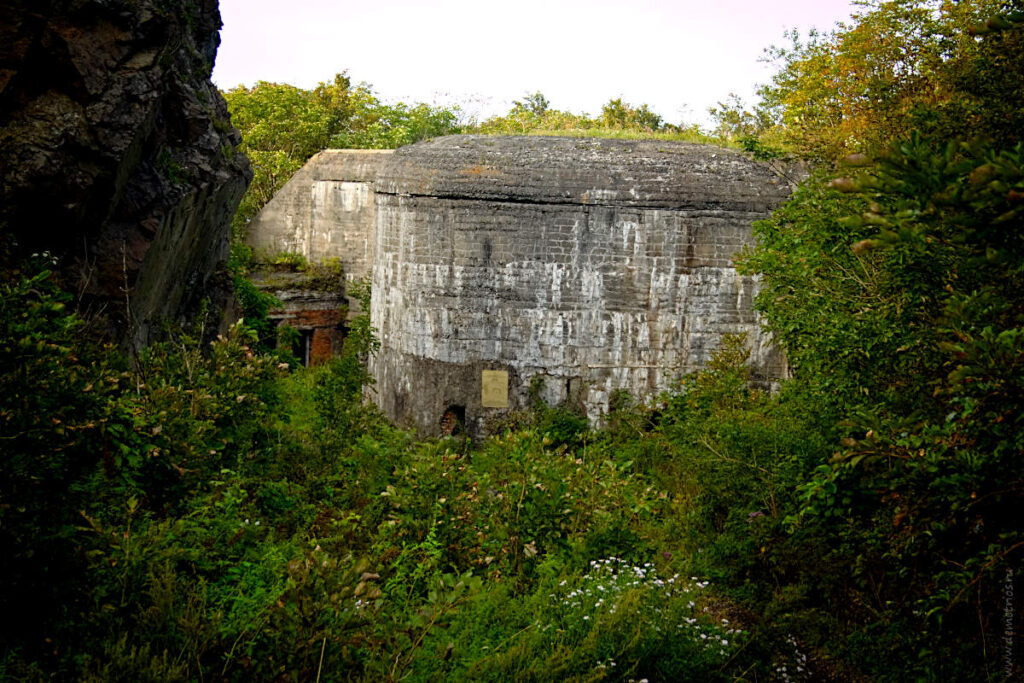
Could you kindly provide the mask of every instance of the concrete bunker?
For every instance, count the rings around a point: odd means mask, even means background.
[[[384,160],[391,154],[390,150],[328,150],[313,157],[272,199],[250,224],[248,241],[262,265],[253,275],[254,283],[280,300],[283,306],[269,312],[268,317],[280,326],[286,325],[294,330],[293,351],[305,365],[316,365],[339,353],[351,318],[360,312],[360,301],[348,295],[354,282],[368,277],[373,259],[375,226],[374,183]]]
[[[316,156],[254,222],[253,245],[296,245],[313,261],[321,250],[343,262],[347,279],[372,275],[371,319],[382,344],[370,367],[376,383],[373,399],[391,419],[431,435],[446,431],[445,415],[456,405],[469,434],[486,434],[489,422],[528,405],[530,384],[536,376],[543,380],[542,396],[551,404],[570,401],[598,421],[614,393],[623,389],[642,400],[668,388],[679,375],[701,368],[726,333],[747,333],[754,376],[768,382],[785,374],[785,360],[762,332],[752,308],[757,278],[737,274],[731,257],[752,241],[751,222],[765,217],[792,191],[789,182],[772,168],[732,150],[675,142],[535,137],[452,136],[402,148],[391,154],[337,151]]]

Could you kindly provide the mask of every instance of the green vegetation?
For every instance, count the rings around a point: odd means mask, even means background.
[[[930,0],[887,0],[867,3],[857,20],[830,33],[788,34],[789,46],[768,48],[766,57],[778,70],[771,82],[760,90],[761,101],[750,110],[734,98],[711,111],[719,125],[718,132],[739,141],[746,138],[759,140],[761,144],[820,162],[832,162],[851,152],[863,153],[886,148],[891,141],[906,138],[913,131],[942,140],[970,135],[986,137],[1005,147],[1020,135],[1024,114],[1019,104],[1024,94],[1021,76],[1023,50],[1021,32],[1013,29],[1020,6],[1019,0],[969,0],[953,3]]]
[[[541,92],[536,92],[515,103],[507,115],[494,117],[467,129],[467,132],[510,135],[562,135],[586,137],[675,140],[706,143],[719,141],[715,137],[700,130],[698,126],[675,125],[666,123],[646,105],[633,106],[619,98],[612,99],[603,106],[601,115],[593,118],[585,114],[575,114],[550,108],[547,98]]]
[[[89,346],[90,330],[63,307],[66,297],[40,263],[6,271],[3,287],[3,501],[3,606],[7,613],[27,616],[5,620],[3,673],[13,679],[54,675],[91,680],[312,679],[321,669],[328,678],[391,680],[459,676],[500,680],[513,675],[549,680],[620,674],[706,681],[750,663],[740,648],[749,635],[701,611],[714,603],[702,581],[680,579],[685,554],[669,529],[674,495],[655,486],[651,462],[643,472],[610,436],[585,432],[586,421],[539,404],[534,423],[475,446],[456,438],[424,443],[390,427],[361,398],[368,379],[362,360],[377,344],[365,319],[354,324],[343,354],[325,367],[286,374],[287,362],[252,350],[255,332],[241,325],[203,350],[198,335],[179,334],[146,350],[134,367],[110,348]]]
[[[1019,605],[1011,604],[1024,548],[1019,512],[1024,502],[1024,127],[1019,126],[1024,12],[981,0],[941,5],[901,0],[872,7],[850,27],[778,54],[781,71],[753,112],[734,100],[717,108],[720,132],[757,155],[790,154],[821,162],[788,204],[757,226],[759,246],[742,256],[740,267],[763,275],[758,305],[788,355],[794,377],[772,394],[749,387],[744,339],[727,337],[708,367],[646,408],[618,395],[602,428],[540,399],[498,436],[474,444],[461,437],[424,442],[390,426],[362,399],[370,381],[363,362],[378,344],[366,318],[355,322],[341,357],[321,368],[289,370],[288,359],[255,347],[260,331],[251,320],[203,349],[202,320],[130,360],[96,343],[91,323],[74,314],[46,255],[0,267],[0,609],[5,613],[0,677],[16,680],[709,680],[1012,680],[1021,673],[1013,642]],[[604,113],[623,127],[664,127],[644,109],[615,105]],[[512,111],[534,123],[559,116],[536,94]]]
[[[249,157],[255,176],[237,211],[232,226],[234,243],[244,242],[246,227],[255,215],[314,154],[326,149],[390,149],[432,138],[457,133],[559,135],[637,139],[641,138],[734,144],[727,136],[714,136],[700,130],[697,125],[681,126],[666,123],[646,105],[633,106],[618,98],[609,100],[597,118],[550,109],[548,100],[539,91],[515,103],[508,114],[479,123],[464,121],[459,107],[437,107],[424,104],[384,103],[366,82],[354,86],[345,72],[309,91],[291,85],[261,82],[250,88],[240,86],[224,93],[234,125],[242,134],[243,142],[239,149]]]

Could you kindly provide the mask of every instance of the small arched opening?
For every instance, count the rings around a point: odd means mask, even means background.
[[[449,405],[440,418],[439,425],[443,436],[451,436],[465,432],[465,406],[459,405]]]

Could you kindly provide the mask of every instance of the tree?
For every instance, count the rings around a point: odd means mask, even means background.
[[[738,141],[745,138],[754,137],[764,132],[771,124],[764,110],[756,107],[752,110],[747,107],[741,98],[734,93],[729,93],[725,102],[719,101],[715,107],[711,107],[707,110],[716,123],[714,134],[725,139]]]
[[[1024,94],[1018,75],[1024,62],[1024,47],[1018,34],[1002,36],[993,41],[978,41],[969,30],[1001,11],[1004,4],[998,0],[967,0],[957,3],[934,0],[890,0],[871,4],[848,25],[841,24],[833,33],[821,34],[812,31],[804,40],[794,31],[787,34],[791,46],[769,48],[766,58],[780,67],[772,82],[760,90],[762,112],[780,128],[782,137],[792,152],[815,160],[832,162],[851,152],[880,149],[914,129],[946,137],[971,131],[995,137],[1020,129],[1024,115],[1016,104]]]
[[[326,148],[392,148],[460,130],[459,113],[456,108],[404,103],[388,104],[381,101],[367,83],[354,84],[344,71],[329,82],[323,82],[309,91],[291,85],[261,82],[250,88],[241,86],[224,93],[234,125],[242,132],[243,142],[241,149],[251,160],[255,176],[234,218],[233,233],[236,240],[242,239],[246,225],[301,166],[316,153]]]
[[[764,286],[757,302],[786,351],[808,412],[839,414],[839,434],[830,457],[799,487],[800,505],[789,518],[795,535],[817,551],[804,558],[801,590],[818,592],[818,609],[842,610],[854,629],[871,642],[877,675],[886,676],[912,652],[917,677],[952,680],[975,677],[989,666],[979,648],[1002,632],[1000,597],[1008,575],[1024,556],[1024,540],[1016,512],[1024,501],[1024,299],[1024,130],[1002,100],[1016,92],[1024,75],[1020,41],[1024,14],[979,18],[983,2],[929,8],[929,3],[888,2],[831,38],[804,49],[775,82],[789,141],[799,153],[827,161],[771,219],[755,226],[759,245],[742,259],[742,268],[762,274]],[[883,26],[897,16],[910,17],[903,44],[872,38],[861,28]],[[845,177],[831,178],[840,154],[856,147],[869,151],[843,157]],[[888,654],[873,638],[894,633],[901,639]],[[824,567],[843,566],[845,577],[839,582]]]

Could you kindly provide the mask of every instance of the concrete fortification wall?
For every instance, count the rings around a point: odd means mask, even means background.
[[[283,187],[251,222],[249,244],[259,251],[272,254],[291,253],[300,254],[311,261],[320,262],[335,258],[341,263],[347,279],[360,278],[369,274],[373,259],[375,214],[374,207],[374,183],[382,165],[391,154],[391,150],[327,150],[316,155]]]
[[[301,225],[261,215],[256,225],[266,233],[252,242],[299,250],[311,257],[337,255],[351,274],[372,263],[372,320],[382,347],[371,363],[377,404],[395,421],[435,434],[456,415],[471,433],[486,433],[488,421],[528,405],[531,384],[551,403],[569,402],[598,420],[617,389],[644,399],[668,388],[679,375],[703,367],[724,334],[747,332],[754,376],[769,382],[785,373],[785,360],[762,333],[752,308],[757,282],[736,272],[731,257],[752,240],[750,223],[764,217],[790,193],[789,183],[766,166],[733,151],[685,143],[538,137],[452,136],[407,147],[374,159],[378,165],[370,193],[359,194],[341,172],[317,170],[315,159],[294,182],[303,198],[290,200],[289,187],[274,202],[318,206],[319,196],[334,196],[330,208],[295,210],[292,215],[312,216]],[[326,155],[332,169],[360,163],[358,153],[334,152]],[[341,240],[358,245],[357,223],[373,243],[362,250],[337,248]],[[347,184],[325,195],[319,184],[328,180]]]

